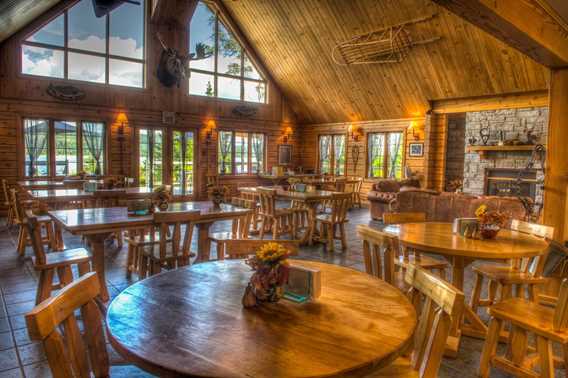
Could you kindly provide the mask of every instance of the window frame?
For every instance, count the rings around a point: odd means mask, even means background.
[[[102,172],[101,176],[107,175],[108,170],[109,154],[109,138],[110,136],[108,123],[104,120],[90,119],[79,119],[71,117],[52,117],[30,116],[21,118],[20,137],[22,141],[18,144],[22,146],[19,156],[19,168],[20,172],[19,176],[28,179],[43,179],[48,180],[66,177],[65,175],[56,175],[56,163],[55,126],[55,122],[75,122],[77,126],[76,136],[77,140],[77,173],[83,170],[83,149],[82,126],[84,122],[100,123],[104,126],[103,147],[103,157]],[[26,169],[25,165],[26,161],[25,138],[25,124],[26,120],[40,120],[47,121],[48,125],[48,149],[47,153],[48,157],[48,174],[45,176],[32,176],[26,175]]]
[[[136,169],[136,181],[138,186],[143,186],[140,182],[140,133],[142,130],[151,131],[153,135],[155,131],[162,131],[162,178],[161,183],[154,186],[153,179],[153,168],[151,168],[152,176],[152,184],[150,185],[146,184],[145,187],[152,189],[161,185],[167,184],[168,177],[167,176],[168,167],[174,160],[168,161],[166,160],[170,157],[168,150],[170,145],[169,141],[170,135],[170,131],[168,128],[157,126],[137,126],[135,131],[136,139],[136,153],[134,156],[136,163],[135,165]],[[153,151],[152,156],[151,167],[153,167]]]
[[[390,130],[366,132],[366,168],[365,177],[372,179],[389,179],[388,174],[388,160],[390,156],[389,147],[389,134],[401,134],[402,140],[402,150],[401,173],[401,178],[404,173],[404,168],[406,161],[406,129],[392,129]],[[371,137],[376,134],[380,134],[384,135],[383,156],[383,160],[385,163],[382,169],[382,176],[370,176],[370,170],[371,162],[369,161],[369,157],[370,145]]]
[[[145,0],[143,5],[143,46],[141,59],[126,57],[110,54],[110,15],[105,15],[105,28],[106,38],[105,45],[106,53],[101,53],[73,48],[68,46],[68,29],[69,25],[68,18],[68,11],[79,2],[77,1],[67,7],[61,11],[40,24],[31,31],[23,36],[19,42],[19,70],[18,75],[25,77],[31,77],[44,80],[53,80],[84,84],[104,86],[116,86],[122,88],[134,90],[145,90],[147,87],[147,41],[148,43],[147,30],[148,23],[147,16],[148,7]],[[28,46],[60,51],[63,52],[63,78],[31,74],[22,72],[23,68],[23,58],[22,60],[24,46]],[[94,56],[105,59],[105,83],[99,83],[91,81],[72,79],[69,78],[69,53],[76,53],[90,56]],[[142,87],[137,87],[109,83],[110,63],[111,59],[133,63],[137,63],[142,64]],[[64,46],[51,45],[39,42],[28,41],[26,40],[61,15],[64,17]]]
[[[199,172],[196,160],[197,153],[196,148],[198,148],[198,130],[191,128],[177,128],[169,129],[168,127],[166,139],[171,146],[169,156],[169,160],[166,164],[170,164],[170,179],[172,187],[172,192],[175,197],[184,198],[190,198],[194,196],[197,188],[196,182]],[[192,182],[192,193],[185,192],[186,185],[185,178],[182,181],[182,194],[175,194],[174,187],[174,133],[177,132],[183,134],[183,141],[188,141],[185,137],[185,133],[192,133],[193,145],[193,156],[191,157],[193,169]],[[186,145],[185,142],[182,152],[182,167],[184,167],[186,162]]]
[[[190,78],[188,80],[188,95],[193,96],[209,98],[213,98],[225,101],[231,101],[242,102],[260,105],[268,105],[269,89],[268,81],[265,78],[266,76],[254,61],[244,44],[228,24],[229,24],[218,9],[213,9],[203,1],[198,1],[208,7],[211,13],[215,14],[214,36],[215,44],[214,48],[213,71],[209,71],[201,69],[192,68],[189,61]],[[219,42],[219,25],[220,21],[224,27],[239,44],[241,49],[240,66],[240,75],[238,76],[218,72],[219,66],[218,62]],[[194,94],[190,93],[191,89],[190,81],[192,72],[213,76],[213,96]],[[240,81],[240,99],[231,99],[218,96],[218,77],[222,77],[230,79],[236,79]],[[245,101],[245,82],[264,83],[265,91],[264,102]],[[247,55],[250,63],[260,75],[262,79],[247,78],[244,74],[244,67],[245,55]],[[191,19],[188,25],[188,34],[189,32],[191,23]],[[191,41],[190,35],[187,40]],[[192,49],[190,44],[189,49]]]
[[[217,148],[216,171],[218,175],[226,177],[229,176],[257,176],[263,172],[252,172],[252,146],[251,142],[253,134],[259,134],[263,135],[263,145],[262,168],[266,170],[267,150],[267,133],[259,131],[250,131],[236,130],[220,129],[219,132],[227,132],[231,133],[231,173],[223,173],[219,172],[219,137],[217,141]],[[247,173],[236,173],[235,148],[235,133],[247,134]]]
[[[344,133],[326,133],[322,134],[318,134],[317,145],[317,170],[321,175],[321,155],[320,151],[321,145],[321,137],[331,137],[330,152],[330,175],[337,176],[347,176],[347,159],[348,135]],[[343,169],[343,174],[339,175],[335,175],[336,162],[335,155],[335,137],[341,136],[345,138],[344,152],[345,156],[345,161]]]

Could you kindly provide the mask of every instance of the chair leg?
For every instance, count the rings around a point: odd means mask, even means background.
[[[132,275],[132,272],[134,264],[134,248],[129,242],[127,250],[126,272],[126,278],[130,279]]]
[[[327,235],[328,239],[329,249],[330,252],[334,252],[334,229],[333,224],[328,224],[326,225],[327,231]]]
[[[218,260],[224,260],[225,258],[225,243],[221,241],[218,241],[217,244],[217,256]]]
[[[540,359],[540,366],[541,372],[540,376],[554,378],[554,364],[552,348],[552,341],[541,336],[537,336],[537,351],[539,355]]]
[[[483,281],[483,276],[480,274],[476,274],[474,286],[471,296],[470,302],[470,306],[472,309],[474,313],[476,313],[480,302],[480,298]]]
[[[340,232],[340,236],[342,248],[343,251],[347,250],[347,243],[345,230],[345,226],[343,223],[339,225]]]
[[[68,264],[67,266],[58,267],[57,270],[59,281],[62,287],[69,285],[73,280],[73,277],[71,268]]]
[[[281,218],[277,219],[274,219],[272,226],[274,228],[272,229],[273,235],[273,240],[277,240],[278,238],[279,225],[281,221]]]
[[[36,305],[40,303],[51,296],[54,271],[53,269],[47,269],[45,270],[41,270],[38,285],[36,296]]]
[[[90,272],[90,262],[84,262],[78,264],[78,268],[79,276],[82,276],[87,273]]]
[[[262,215],[260,225],[259,237],[261,240],[264,238],[265,226],[266,228],[265,221],[265,217],[263,216]]]
[[[21,225],[20,225],[18,237],[17,251],[20,256],[24,256],[25,254],[25,250],[27,242],[27,230],[25,226]]]
[[[496,355],[496,350],[500,335],[500,331],[502,326],[502,320],[494,318],[492,318],[490,322],[489,327],[480,360],[480,368],[479,373],[480,377],[484,378],[488,378],[491,368],[491,359]]]
[[[146,278],[147,277],[148,269],[148,258],[141,253],[139,255],[139,278],[142,279]]]
[[[49,246],[52,251],[57,251],[58,247],[56,237],[55,238],[54,226],[52,222],[50,222],[45,224],[46,232]]]

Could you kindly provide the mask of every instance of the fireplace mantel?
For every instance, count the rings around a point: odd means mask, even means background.
[[[487,158],[487,153],[492,152],[518,152],[522,151],[531,152],[534,150],[535,145],[505,145],[501,146],[497,145],[490,145],[486,146],[466,146],[466,153],[478,153],[480,156],[480,158]]]

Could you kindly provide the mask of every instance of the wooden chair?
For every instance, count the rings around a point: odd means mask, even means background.
[[[445,279],[446,275],[446,270],[449,266],[448,262],[427,256],[423,256],[419,251],[411,251],[407,248],[400,248],[394,263],[404,270],[409,263],[417,265],[424,269],[432,271],[437,271],[441,278]],[[383,223],[388,225],[391,224],[400,224],[409,223],[426,222],[426,213],[404,212],[406,213],[383,213]]]
[[[470,305],[474,312],[480,307],[486,307],[495,304],[498,300],[497,293],[500,288],[500,300],[510,298],[513,294],[513,287],[516,287],[516,296],[522,297],[526,286],[528,290],[529,299],[534,301],[536,299],[538,286],[543,284],[546,280],[542,275],[547,256],[547,254],[539,256],[511,260],[509,264],[481,264],[473,267],[476,277],[475,282],[470,301]],[[537,237],[551,240],[554,233],[554,227],[528,223],[523,221],[513,220],[511,225],[511,229],[516,231],[533,235]],[[480,298],[484,279],[488,279],[488,297],[484,299]]]
[[[32,244],[32,240],[25,224],[26,207],[20,199],[14,188],[9,190],[11,206],[13,210],[14,222],[19,228],[18,233],[17,251],[20,256],[24,256],[26,246]],[[48,245],[52,251],[59,249],[58,240],[62,240],[61,235],[56,235],[56,230],[52,219],[47,215],[41,215],[36,217],[39,228],[44,230],[44,234],[41,238],[43,244]],[[29,207],[33,206],[31,202],[25,204]]]
[[[272,230],[273,239],[276,240],[282,233],[291,233],[293,239],[295,238],[296,232],[295,210],[291,208],[284,209],[276,207],[276,190],[272,189],[258,188],[257,191],[258,192],[260,205],[259,214],[261,220],[260,233],[260,239],[264,239],[264,234],[266,230]]]
[[[345,225],[348,221],[347,214],[351,198],[351,193],[335,193],[329,201],[331,212],[317,215],[316,218],[316,226],[317,228],[319,223],[320,236],[320,240],[326,242],[326,246],[330,252],[334,252],[334,241],[337,239],[341,240],[342,250],[347,250],[347,243],[345,229]],[[336,229],[339,228],[339,237],[336,236]]]
[[[141,278],[145,278],[147,274],[153,275],[161,272],[162,268],[173,269],[190,264],[190,257],[193,256],[190,251],[193,229],[196,221],[200,216],[200,211],[192,211],[188,212],[160,212],[154,213],[153,224],[159,235],[159,241],[141,245],[139,269]],[[169,230],[171,226],[174,230]]]
[[[1,182],[4,199],[3,203],[4,205],[7,209],[7,216],[6,223],[7,227],[12,227],[14,224],[14,216],[12,204],[10,200],[9,189],[8,184],[6,179],[2,179]]]
[[[564,361],[568,361],[568,282],[566,278],[562,283],[555,309],[521,298],[509,298],[490,307],[489,312],[491,318],[488,332],[481,356],[479,375],[484,378],[489,377],[491,366],[516,376],[527,377],[546,377],[551,378],[555,376],[554,358],[552,347],[552,342],[561,343],[564,356]],[[509,339],[505,354],[501,356],[496,355],[499,340],[504,323],[511,323],[511,329]],[[530,355],[531,349],[528,344],[529,334],[535,335],[536,345],[536,355]],[[534,367],[539,367],[539,372],[534,371]]]
[[[361,192],[363,182],[363,178],[359,177],[352,177],[351,180],[355,181],[353,188],[352,197],[353,195],[352,204],[354,206],[356,206],[360,208],[362,207]]]
[[[34,268],[39,274],[38,287],[36,295],[36,305],[51,296],[52,291],[69,284],[73,281],[72,266],[76,265],[80,276],[90,271],[90,263],[91,259],[87,250],[83,248],[72,249],[46,254],[44,248],[44,242],[41,235],[41,225],[37,217],[33,215],[31,211],[28,211],[24,222],[29,234],[31,238],[31,243],[34,254],[33,262]],[[54,285],[53,278],[57,274],[60,284]]]
[[[225,255],[229,258],[245,258],[256,253],[261,247],[268,243],[275,242],[285,247],[289,251],[291,256],[297,256],[299,249],[299,240],[280,240],[276,241],[268,240],[240,239],[230,239],[225,242]]]
[[[31,340],[42,342],[52,374],[55,378],[94,377],[107,377],[113,375],[105,340],[105,331],[103,322],[102,305],[98,300],[100,286],[97,274],[93,272],[86,274],[62,290],[55,296],[39,304],[25,316],[28,332]],[[80,311],[83,327],[80,327],[75,312]]]
[[[395,235],[387,233],[367,225],[358,225],[357,230],[358,236],[363,242],[363,254],[366,272],[371,275],[383,280],[405,291],[405,287],[403,277],[395,271],[395,257],[398,253],[399,249],[399,243],[398,239]]]
[[[231,202],[233,205],[245,208],[251,209],[251,212],[243,216],[233,219],[231,231],[225,232],[215,232],[210,234],[209,239],[217,244],[217,257],[220,261],[225,258],[225,245],[228,240],[237,239],[248,239],[251,224],[254,214],[253,212],[256,206],[256,201],[247,200],[242,198],[233,197]]]
[[[447,340],[452,324],[452,319],[461,317],[464,307],[464,294],[447,282],[414,265],[408,264],[405,276],[405,281],[411,288],[408,294],[411,301],[416,306],[419,317],[414,339],[413,349],[410,358],[404,357],[398,358],[390,365],[371,375],[373,377],[410,377],[431,378],[438,377],[438,372],[445,349]]]

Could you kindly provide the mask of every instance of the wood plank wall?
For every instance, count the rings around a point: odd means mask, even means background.
[[[447,128],[448,114],[431,114],[426,117],[425,132],[427,136],[425,143],[425,154],[427,163],[426,172],[426,187],[433,190],[442,191],[444,186],[445,178],[446,151],[447,135]]]
[[[281,91],[268,74],[268,104],[245,104],[256,109],[256,114],[248,118],[237,117],[232,110],[243,102],[188,95],[188,81],[182,81],[180,87],[165,88],[157,79],[155,72],[161,49],[159,42],[154,36],[158,29],[166,40],[178,40],[176,44],[183,44],[187,39],[187,21],[181,18],[190,16],[186,14],[165,15],[168,21],[166,26],[152,22],[147,23],[147,73],[146,88],[138,89],[28,76],[20,74],[20,43],[27,35],[59,13],[69,2],[62,2],[0,45],[0,178],[7,178],[11,184],[23,176],[23,151],[21,140],[22,119],[26,117],[42,117],[64,120],[95,120],[104,121],[110,129],[107,172],[118,175],[123,168],[127,175],[137,177],[133,145],[136,141],[134,129],[138,127],[172,127],[197,131],[198,136],[195,160],[198,170],[195,185],[197,198],[206,198],[205,188],[207,168],[205,163],[209,154],[210,169],[215,172],[217,155],[217,133],[213,132],[213,141],[208,148],[205,142],[206,135],[212,124],[218,130],[254,131],[266,133],[267,139],[267,170],[277,163],[277,145],[282,142],[283,130],[290,126],[294,131],[288,143],[293,145],[293,165],[299,164],[300,152],[297,143],[296,119]],[[58,101],[46,94],[49,83],[72,85],[85,92],[85,98],[79,102],[71,104]],[[260,181],[254,176],[246,177],[223,177],[222,183],[234,186],[241,184],[255,184]],[[118,139],[118,130],[121,124],[117,120],[120,114],[126,117],[124,150],[121,155]],[[176,123],[172,126],[162,124],[162,111],[176,112]],[[261,71],[268,72],[252,51],[251,56],[260,66]],[[240,41],[251,51],[250,43],[241,36]],[[177,0],[180,8],[184,6],[184,0]],[[168,33],[179,37],[168,39]]]
[[[301,153],[300,160],[304,169],[318,169],[318,139],[319,135],[330,134],[343,134],[347,135],[349,126],[352,124],[354,128],[360,128],[364,134],[357,143],[347,137],[347,147],[346,145],[347,159],[346,174],[350,176],[356,176],[365,177],[364,183],[362,189],[362,197],[366,201],[366,194],[372,188],[372,184],[380,180],[375,178],[367,178],[367,133],[374,132],[404,131],[406,140],[405,147],[405,163],[424,180],[425,157],[410,157],[408,152],[408,143],[424,143],[424,118],[406,118],[408,119],[384,120],[357,122],[331,123],[311,125],[302,125],[299,138],[301,147]],[[360,152],[357,167],[354,167],[352,155],[352,147],[355,145],[359,146]],[[416,134],[419,139],[416,140],[409,128],[411,122],[415,122],[416,126],[419,130]]]

